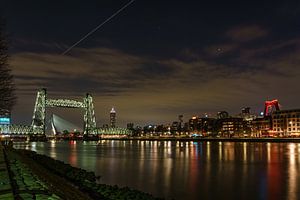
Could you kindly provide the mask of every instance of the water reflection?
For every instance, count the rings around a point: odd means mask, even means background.
[[[95,171],[97,175],[101,175],[101,182],[105,183],[131,187],[151,193],[157,196],[162,196],[166,198],[187,199],[299,199],[299,188],[300,144],[288,143],[280,143],[210,142],[154,141],[119,141],[103,140],[98,143],[92,142],[54,142],[42,143],[19,143],[14,145],[18,148],[28,148],[85,169]]]
[[[56,155],[57,157],[56,152],[56,143],[53,139],[51,142],[50,140],[50,157],[55,158],[53,159],[57,159]]]
[[[292,199],[297,199],[296,192],[297,194],[297,175],[296,156],[295,152],[296,148],[296,144],[289,144],[288,148],[289,148],[290,159],[289,160],[288,179],[289,177],[288,184],[288,199],[294,200]]]
[[[74,140],[70,141],[69,142],[70,152],[68,162],[69,163],[73,166],[77,166],[78,165],[77,162],[77,144],[76,146],[77,141],[72,141]]]

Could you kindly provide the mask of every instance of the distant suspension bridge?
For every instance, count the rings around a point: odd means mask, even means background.
[[[130,130],[123,128],[98,128],[96,125],[96,121],[92,96],[88,93],[83,99],[83,101],[79,101],[67,99],[47,99],[47,93],[46,89],[40,89],[37,93],[37,95],[33,115],[32,122],[30,126],[24,125],[17,125],[13,124],[5,125],[0,125],[0,134],[17,135],[41,135],[45,134],[46,128],[46,108],[56,107],[73,108],[77,108],[84,109],[84,115],[83,119],[84,123],[83,132],[84,134],[99,135],[97,134],[108,135],[127,135],[132,134]]]

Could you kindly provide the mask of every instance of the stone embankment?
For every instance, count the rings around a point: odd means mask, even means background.
[[[11,182],[11,180],[8,167],[6,157],[5,155],[3,146],[0,143],[0,199],[13,199],[14,197],[13,188]]]

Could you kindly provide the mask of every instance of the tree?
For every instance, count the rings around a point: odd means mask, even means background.
[[[67,130],[63,130],[63,134],[65,137],[69,136],[69,131]]]
[[[12,109],[16,102],[15,90],[15,86],[13,80],[13,75],[11,74],[11,70],[9,66],[8,61],[9,56],[8,55],[8,42],[6,38],[6,35],[4,31],[4,27],[3,20],[2,21],[0,17],[0,116],[7,115],[9,115]]]

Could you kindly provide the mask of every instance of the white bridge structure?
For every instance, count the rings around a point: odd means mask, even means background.
[[[33,115],[32,122],[30,126],[22,125],[16,125],[12,124],[8,125],[0,125],[0,134],[17,135],[41,135],[45,134],[46,124],[46,109],[53,107],[75,108],[84,109],[83,123],[84,121],[83,134],[90,134],[95,135],[99,134],[108,135],[128,135],[132,133],[128,129],[120,128],[97,128],[93,102],[93,98],[90,94],[86,94],[82,101],[79,101],[67,99],[47,99],[47,93],[46,89],[40,89],[37,93],[37,95]]]

